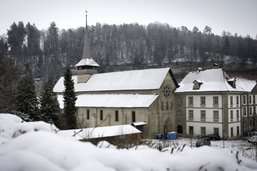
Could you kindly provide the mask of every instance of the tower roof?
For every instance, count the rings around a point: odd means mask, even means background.
[[[96,67],[100,66],[92,59],[90,52],[90,47],[88,37],[87,21],[87,10],[86,12],[86,26],[84,38],[84,43],[83,52],[82,59],[75,65],[76,67],[85,66],[91,66]]]

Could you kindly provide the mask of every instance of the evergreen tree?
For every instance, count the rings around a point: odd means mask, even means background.
[[[0,113],[3,112],[11,112],[15,110],[14,101],[15,101],[16,93],[18,82],[18,70],[15,66],[13,60],[7,57],[1,57],[1,53],[0,56]]]
[[[66,117],[69,128],[76,128],[76,115],[77,109],[75,106],[75,105],[77,98],[74,89],[74,83],[72,79],[72,74],[70,69],[69,66],[66,70],[64,77],[64,83],[65,89],[63,97],[64,97],[64,113]]]
[[[58,119],[58,114],[60,111],[59,105],[58,103],[56,94],[53,91],[53,85],[51,81],[49,81],[44,84],[43,89],[41,93],[40,100],[40,117],[43,121],[52,123],[56,124]]]
[[[17,111],[24,114],[28,114],[30,120],[38,120],[40,119],[38,113],[38,102],[36,94],[32,76],[30,69],[28,65],[26,65],[25,68],[24,76],[23,77],[20,81],[18,85],[16,101],[16,107]]]

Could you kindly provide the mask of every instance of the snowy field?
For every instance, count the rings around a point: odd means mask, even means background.
[[[227,141],[224,142],[225,148],[223,148],[223,141],[212,141],[211,147],[206,146],[198,148],[194,147],[195,140],[183,138],[172,141],[147,140],[146,145],[142,145],[127,149],[118,149],[106,142],[102,142],[95,146],[90,143],[80,142],[71,137],[63,136],[58,134],[58,130],[55,126],[42,122],[24,122],[19,118],[13,115],[7,114],[0,114],[0,171],[84,171],[88,170],[99,171],[155,171],[159,170],[164,171],[223,171],[252,171],[257,170],[257,164],[254,159],[246,155],[247,151],[250,151],[251,144],[243,140]],[[161,149],[155,149],[161,145]],[[193,146],[191,149],[191,143]]]

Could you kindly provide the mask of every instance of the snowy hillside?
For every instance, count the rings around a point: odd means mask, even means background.
[[[230,149],[222,149],[215,147],[211,147],[191,148],[187,146],[182,150],[176,150],[171,154],[169,147],[162,152],[143,145],[129,149],[106,148],[92,145],[91,143],[80,142],[70,137],[65,137],[53,132],[57,130],[46,123],[41,122],[35,123],[25,123],[23,128],[20,118],[10,115],[0,114],[0,125],[1,129],[0,136],[0,170],[3,171],[76,171],[95,170],[104,171],[112,171],[119,170],[134,171],[167,170],[171,171],[204,170],[212,171],[221,170],[228,170],[249,171],[257,169],[257,164],[254,160],[243,158],[240,153],[238,159],[236,157],[236,152]],[[18,130],[26,130],[28,133],[21,134],[14,138],[13,137],[18,124]]]

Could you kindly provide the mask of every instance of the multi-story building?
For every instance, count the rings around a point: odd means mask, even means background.
[[[238,84],[241,85],[245,86],[245,92],[242,93],[241,98],[241,104],[242,120],[241,124],[242,128],[242,134],[246,136],[248,136],[249,132],[254,131],[256,131],[257,127],[257,113],[256,115],[257,107],[256,109],[257,103],[257,87],[256,82],[247,80],[245,79],[238,79]]]
[[[241,123],[242,118],[241,101],[241,95],[247,91],[247,88],[253,86],[253,81],[247,81],[240,85],[235,78],[231,78],[221,69],[210,69],[208,70],[199,70],[188,73],[184,79],[181,82],[175,92],[176,96],[176,104],[177,102],[176,114],[177,132],[182,134],[194,136],[210,134],[214,133],[226,138],[229,138],[241,136],[243,131]]]

